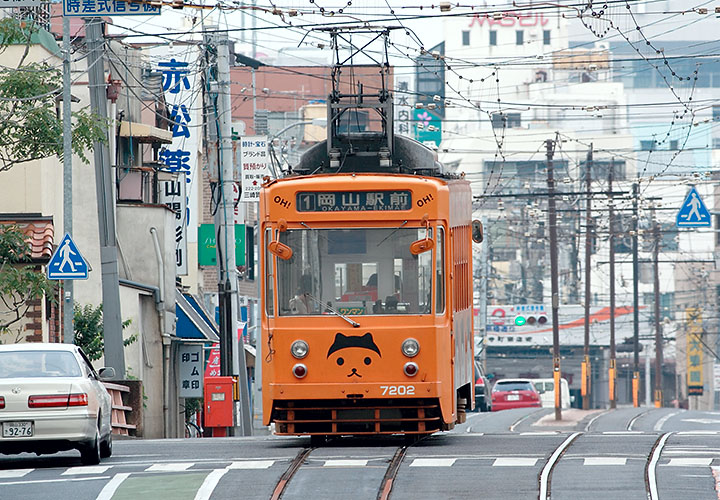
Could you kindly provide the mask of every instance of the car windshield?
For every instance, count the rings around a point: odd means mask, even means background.
[[[427,251],[414,256],[409,249],[412,242],[426,237],[426,228],[404,228],[402,222],[399,227],[387,228],[325,229],[292,229],[280,233],[280,242],[291,248],[293,253],[289,260],[278,259],[277,270],[279,311],[281,316],[334,314],[333,310],[345,315],[400,314],[427,314],[431,313],[433,259],[434,251]],[[428,237],[433,238],[432,230],[428,230]]]
[[[61,351],[9,351],[0,353],[0,378],[39,377],[82,377],[82,371],[75,357],[71,352]]]
[[[493,392],[508,391],[518,391],[527,390],[532,391],[534,386],[529,382],[513,381],[501,382],[496,383],[493,389]]]

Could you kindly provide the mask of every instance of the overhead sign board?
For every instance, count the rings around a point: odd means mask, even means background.
[[[79,250],[73,241],[69,234],[65,234],[47,266],[47,278],[51,280],[65,280],[88,279],[89,267]]]
[[[264,176],[271,176],[269,164],[268,145],[267,136],[247,136],[241,138],[240,144],[241,148],[241,196],[240,201],[245,202],[252,202],[259,201],[259,195],[262,185]]]
[[[676,216],[676,227],[711,227],[711,216],[695,187],[693,186],[687,195],[683,203]]]
[[[105,16],[160,15],[160,5],[155,5],[148,1],[112,0],[63,0],[63,16],[69,16],[82,17]]]

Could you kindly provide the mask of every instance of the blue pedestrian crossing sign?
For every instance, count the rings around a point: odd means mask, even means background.
[[[710,227],[712,223],[710,213],[703,202],[694,186],[692,186],[676,216],[676,227]]]
[[[75,244],[69,234],[65,234],[52,257],[47,267],[47,278],[51,280],[66,280],[87,279],[89,272],[88,265]]]

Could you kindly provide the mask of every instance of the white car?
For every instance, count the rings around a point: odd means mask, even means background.
[[[114,377],[114,368],[103,368],[97,373],[81,349],[71,344],[38,343],[0,345],[0,454],[13,454],[32,451],[38,455],[73,449],[80,450],[82,464],[88,465],[98,464],[102,458],[108,457],[112,454],[111,397],[101,381],[101,376]]]

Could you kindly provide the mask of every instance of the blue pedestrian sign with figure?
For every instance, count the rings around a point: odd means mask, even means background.
[[[88,265],[75,244],[69,234],[65,234],[52,257],[47,268],[47,276],[49,280],[87,279],[89,271]]]
[[[712,223],[710,214],[694,186],[693,186],[684,201],[676,217],[676,227],[710,227]]]

